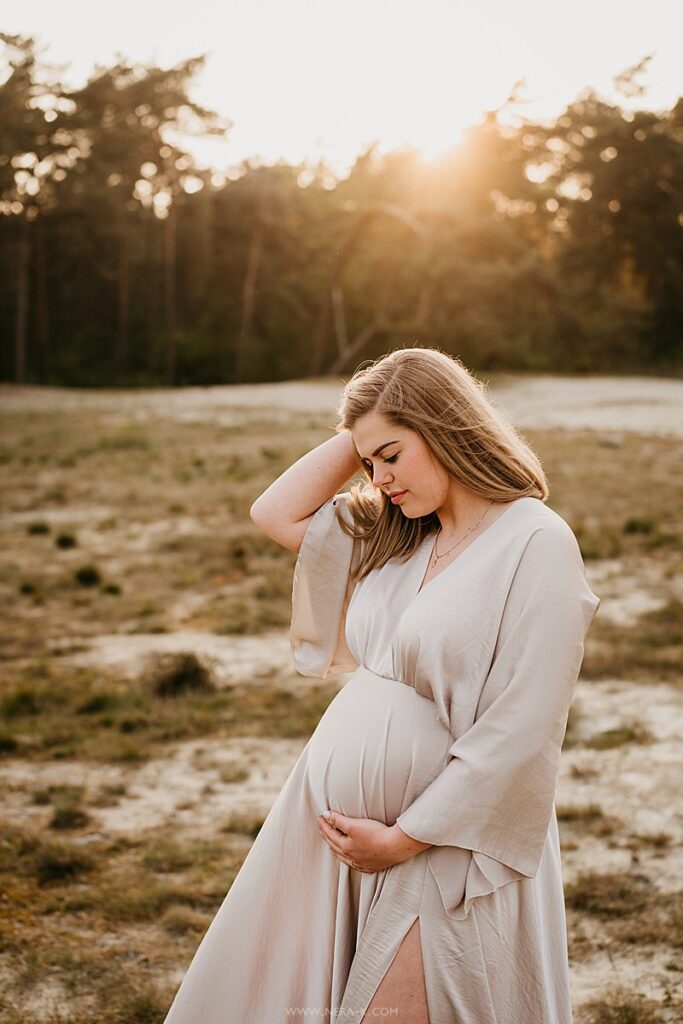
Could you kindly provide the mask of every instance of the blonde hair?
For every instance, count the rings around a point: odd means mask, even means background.
[[[541,463],[517,429],[503,417],[487,396],[488,386],[474,377],[457,358],[432,347],[413,347],[394,350],[355,372],[345,386],[338,412],[340,419],[334,430],[352,429],[356,422],[367,413],[378,412],[392,423],[419,433],[433,455],[454,479],[475,494],[501,503],[531,495],[546,501],[549,491]],[[408,519],[381,490],[368,484],[351,484],[349,509],[354,523],[347,525],[338,507],[336,513],[343,531],[365,541],[354,575],[358,580],[393,557],[409,557],[440,524],[436,513]],[[372,480],[370,469],[360,460],[360,469]]]

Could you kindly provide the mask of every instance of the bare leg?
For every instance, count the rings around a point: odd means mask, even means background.
[[[374,994],[363,1018],[361,1024],[373,1024],[377,1021],[386,1019],[395,1024],[429,1024],[428,1008],[426,995],[420,937],[420,923],[418,917],[404,938],[396,955]],[[394,1010],[391,1014],[380,1012],[383,1010]]]

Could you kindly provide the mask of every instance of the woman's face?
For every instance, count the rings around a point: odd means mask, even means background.
[[[421,435],[411,429],[394,425],[382,415],[373,411],[362,416],[356,423],[351,432],[356,449],[363,462],[372,473],[372,484],[388,494],[405,493],[395,502],[407,518],[414,518],[427,515],[439,509],[445,502],[449,487],[450,475],[432,454]]]

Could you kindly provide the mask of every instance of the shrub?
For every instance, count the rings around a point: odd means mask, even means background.
[[[63,803],[55,808],[50,823],[51,828],[56,829],[67,830],[81,828],[90,823],[91,819],[87,812],[82,808],[76,805],[69,803]]]
[[[614,872],[605,873],[587,872],[580,874],[576,880],[565,887],[565,899],[567,907],[603,918],[618,917],[638,912],[646,906],[648,897],[655,888],[645,875]]]
[[[7,733],[0,733],[0,753],[10,754],[14,753],[18,750],[19,744],[15,737]]]
[[[215,688],[211,674],[206,667],[193,652],[179,652],[152,656],[147,668],[148,684],[155,695],[162,697],[174,697],[181,696],[189,692],[213,692]]]
[[[2,704],[3,712],[8,718],[39,714],[41,708],[35,693],[30,688],[21,688],[6,697]]]
[[[96,566],[90,564],[79,567],[74,574],[74,578],[79,585],[84,586],[93,586],[101,584],[101,576],[99,571]]]
[[[109,692],[100,692],[91,695],[76,707],[76,714],[96,714],[114,708],[118,702],[117,695]]]
[[[33,867],[33,872],[41,885],[57,884],[78,879],[84,874],[92,870],[94,866],[92,858],[79,851],[74,851],[67,847],[57,843],[44,844],[36,855]]]
[[[50,528],[48,524],[43,521],[35,521],[27,525],[27,533],[30,535],[40,535],[49,533]]]
[[[655,528],[655,521],[650,517],[633,517],[626,520],[623,527],[624,533],[629,534],[637,533],[644,534],[651,534]]]

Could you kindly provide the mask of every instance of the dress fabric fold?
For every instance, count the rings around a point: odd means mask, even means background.
[[[302,751],[184,977],[166,1024],[224,1024],[228,1018],[248,1024],[281,1024],[295,1016],[321,1016],[359,1022],[413,921],[419,917],[430,1024],[571,1024],[572,1013],[559,836],[554,800],[562,742],[588,630],[600,602],[588,585],[578,544],[569,524],[537,498],[516,499],[443,570],[421,587],[434,538],[427,538],[408,559],[392,559],[357,583],[352,577],[363,543],[342,530],[337,515],[351,522],[350,494],[342,492],[325,502],[312,518],[300,548],[293,577],[290,639],[295,667],[302,675],[323,678],[342,672],[350,673]],[[376,818],[432,845],[409,860],[374,874],[358,872],[339,861],[318,834],[317,815],[326,807],[352,817]]]

